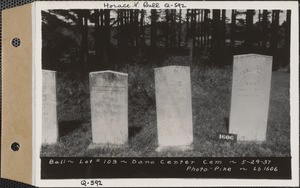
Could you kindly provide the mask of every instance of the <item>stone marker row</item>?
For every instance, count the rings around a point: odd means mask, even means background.
[[[266,136],[269,102],[272,64],[272,57],[268,56],[252,54],[240,55],[234,57],[232,90],[229,133],[237,134],[238,140],[253,141],[265,141]],[[155,77],[156,110],[157,114],[158,146],[157,151],[161,151],[165,148],[176,146],[182,150],[191,149],[193,139],[192,106],[190,68],[185,66],[168,66],[154,69]],[[110,71],[90,72],[90,89],[92,133],[93,143],[90,147],[93,148],[108,144],[115,146],[126,144],[128,140],[128,74]],[[43,70],[43,122],[42,143],[56,143],[58,137],[58,133],[56,111],[56,83],[55,72]]]

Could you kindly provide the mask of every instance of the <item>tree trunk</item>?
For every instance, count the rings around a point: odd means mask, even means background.
[[[271,48],[275,54],[276,49],[277,51],[278,38],[279,30],[278,32],[279,28],[279,18],[280,10],[273,10],[272,15],[273,15],[272,18],[272,27],[271,44]]]
[[[170,19],[170,15],[169,11],[171,10],[167,9],[165,11],[166,16],[165,14],[165,33],[164,31],[165,39],[165,47],[168,49],[170,47],[170,43],[169,39],[170,33],[169,25]]]
[[[120,35],[121,31],[120,32],[121,23],[120,25],[121,19],[121,10],[119,10],[121,9],[117,10],[117,46],[119,50],[120,46],[120,39],[121,39]]]
[[[105,19],[105,43],[106,47],[109,47],[110,43],[110,11],[109,9],[105,9],[104,11]]]
[[[88,27],[87,22],[88,12],[84,10],[80,10],[79,12],[78,10],[78,23],[81,33],[81,65],[78,66],[79,70],[81,70],[85,71],[86,69],[87,62],[88,50],[88,39],[87,41],[88,35]]]
[[[255,13],[255,11],[253,10],[247,10],[246,15],[246,26],[245,30],[246,28],[245,44],[246,48],[251,48],[252,44],[254,43],[253,38],[253,17]]]
[[[262,46],[263,48],[267,48],[267,43],[268,39],[267,38],[268,22],[268,12],[267,10],[263,10],[262,26]]]
[[[201,45],[200,40],[200,35],[201,25],[200,27],[201,21],[200,14],[201,14],[200,10],[197,10],[197,18],[198,16],[197,20],[197,24],[196,22],[197,27],[196,31],[197,41],[197,46],[199,47]]]
[[[290,39],[291,23],[291,10],[287,10],[286,14],[286,18],[285,35],[285,44],[286,58],[284,63],[284,67],[285,66],[289,65],[290,61]]]
[[[289,50],[290,50],[290,35],[291,27],[290,29],[291,25],[291,10],[287,10],[286,15],[286,19],[285,34],[285,48]]]
[[[100,27],[99,25],[100,19],[99,20],[100,13],[98,9],[96,9],[94,10],[95,14],[95,55],[96,59],[100,59],[100,41],[99,37],[100,37],[99,33]]]
[[[129,33],[128,31],[129,35],[129,43],[130,47],[133,47],[134,43],[134,33],[135,31],[133,27],[134,23],[134,16],[133,9],[130,9],[129,12],[130,16],[129,21]]]
[[[209,27],[208,18],[209,10],[205,9],[204,12],[204,43],[206,47],[209,47]]]
[[[203,35],[203,29],[204,25],[203,24],[204,10],[202,9],[200,13],[200,43],[201,49],[204,45],[203,44],[203,37],[204,33]]]
[[[262,47],[262,41],[261,43],[262,37],[261,38],[262,27],[261,17],[262,18],[261,10],[259,10],[258,19],[258,27],[260,35],[259,38],[259,47]]]
[[[144,47],[145,45],[145,38],[144,34],[145,36],[144,20],[145,11],[143,10],[141,10],[140,25],[140,43],[141,47]]]
[[[124,41],[124,46],[125,48],[129,47],[130,36],[128,22],[129,24],[129,14],[128,10],[124,10],[124,18],[123,16],[124,22],[124,39],[123,37]]]
[[[220,21],[220,10],[218,10],[214,9],[213,12],[212,29],[212,37],[211,42],[213,47],[220,43],[221,38]]]
[[[119,14],[119,26],[120,24],[119,32],[120,30],[119,37],[119,46],[122,50],[124,46],[124,10],[120,9],[118,10]]]
[[[156,29],[156,20],[157,14],[156,9],[151,9],[151,26],[150,31],[151,29],[150,44],[150,45],[153,50],[156,46],[157,33],[155,32],[157,32]]]
[[[193,19],[192,24],[192,29],[191,27],[192,31],[191,35],[192,33],[193,45],[194,49],[195,48],[196,44],[196,23],[197,19],[196,18],[197,14],[196,13],[196,9],[191,10],[193,11],[192,15]]]
[[[88,26],[87,22],[88,18],[87,12],[84,17],[84,21],[83,34],[82,32],[83,36],[83,48],[84,54],[83,59],[84,57],[83,64],[83,70],[86,70],[87,66],[88,56]]]
[[[77,64],[76,69],[81,70],[82,70],[84,63],[84,50],[83,46],[84,44],[83,37],[84,39],[83,33],[83,29],[84,31],[83,26],[84,28],[83,23],[83,16],[81,11],[79,11],[78,14],[78,23],[79,29],[81,33],[81,37],[80,50],[80,61],[78,65]]]
[[[100,52],[99,57],[101,61],[102,62],[103,62],[104,50],[104,42],[105,38],[104,33],[104,10],[102,9],[100,9],[100,21],[99,36],[99,49],[100,47],[99,52]]]
[[[231,22],[230,37],[231,47],[234,48],[235,46],[235,35],[236,19],[236,10],[232,10],[231,18]]]
[[[139,10],[137,9],[135,9],[134,14],[134,42],[135,40],[134,44],[136,48],[137,46],[137,49],[140,45],[140,43],[139,36],[140,36],[139,29],[139,22],[138,18],[139,14]]]
[[[187,43],[189,39],[189,23],[190,13],[190,9],[187,9],[186,18],[186,31],[185,42]]]
[[[176,26],[175,28],[176,24],[175,25],[176,21],[176,9],[172,9],[171,12],[171,48],[174,48],[176,43]]]
[[[225,48],[226,38],[226,10],[223,9],[222,12],[222,24],[221,28],[222,26],[221,33],[222,44]]]
[[[189,45],[190,47],[190,61],[191,63],[194,56],[195,41],[195,37],[196,23],[196,11],[195,9],[191,9],[191,26],[189,34],[190,33]]]
[[[182,17],[181,13],[182,15],[182,11],[183,10],[179,9],[179,21],[178,28],[179,26],[178,33],[178,47],[181,47],[181,32],[182,34],[181,30],[182,28],[181,27]]]
[[[108,64],[108,60],[109,56],[108,57],[110,45],[110,11],[109,9],[105,9],[104,11],[105,21],[105,33],[104,31],[105,35],[103,36],[105,36],[104,41],[105,47],[104,54],[104,58],[103,56],[105,64]]]

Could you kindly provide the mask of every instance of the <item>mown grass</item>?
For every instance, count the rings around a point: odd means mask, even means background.
[[[154,64],[140,65],[127,65],[115,71],[126,72],[129,74],[129,133],[130,137],[127,145],[121,148],[110,148],[88,149],[89,144],[91,144],[92,140],[90,116],[88,77],[74,74],[59,74],[58,83],[58,118],[60,126],[64,126],[65,121],[72,121],[71,130],[67,135],[60,137],[59,142],[53,145],[46,145],[42,146],[41,153],[41,157],[137,157],[252,157],[269,157],[290,156],[290,127],[289,84],[289,73],[280,70],[272,73],[271,94],[270,101],[267,136],[267,141],[263,143],[244,142],[231,143],[217,140],[216,135],[219,132],[227,132],[227,122],[229,117],[232,75],[232,67],[208,67],[196,61],[189,63],[188,59],[184,57],[171,57],[157,66]],[[167,65],[183,65],[190,66],[191,70],[192,93],[193,129],[194,135],[193,150],[181,152],[183,151],[168,150],[159,153],[154,150],[158,147],[157,138],[154,74],[153,68]]]

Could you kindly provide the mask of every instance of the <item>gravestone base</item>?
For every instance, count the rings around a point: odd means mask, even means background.
[[[193,150],[193,146],[191,145],[183,145],[181,146],[160,146],[155,149],[156,152],[161,152],[169,150],[174,151],[188,151]]]
[[[116,144],[112,144],[106,143],[108,144],[100,143],[93,143],[89,145],[88,148],[89,149],[114,149],[127,148],[128,146],[128,144],[124,144],[120,145]]]

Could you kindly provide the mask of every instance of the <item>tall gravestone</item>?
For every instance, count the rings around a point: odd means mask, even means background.
[[[253,54],[249,54],[245,55],[240,55],[234,56],[232,89],[231,106],[230,114],[229,131],[231,133],[237,134],[237,139],[244,141],[266,141],[266,136],[268,115],[272,68],[272,57],[263,55]]]
[[[117,146],[125,144],[128,140],[128,74],[110,71],[101,71],[97,72],[91,72],[89,76],[90,82],[90,93],[91,109],[92,131],[92,137],[93,143],[89,148],[102,147],[104,144],[113,146]]]
[[[156,104],[157,118],[158,140],[159,148],[158,146],[157,151],[161,151],[165,149],[174,146],[176,146],[172,148],[177,148],[182,150],[191,149],[191,145],[193,141],[193,134],[192,111],[191,91],[191,87],[190,68],[186,66],[165,66],[167,67],[156,68],[154,72],[155,72],[155,82]]]
[[[57,142],[58,138],[58,133],[57,114],[57,108],[56,87],[56,72],[54,71],[46,70],[42,70],[42,143],[45,144],[52,144]]]

